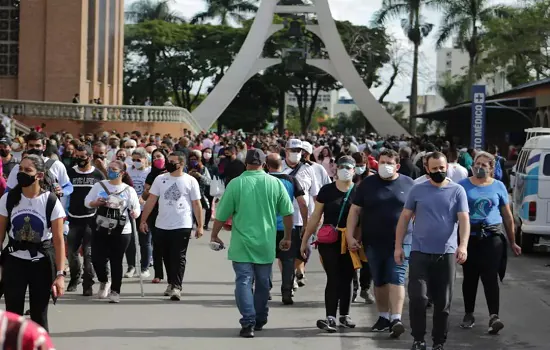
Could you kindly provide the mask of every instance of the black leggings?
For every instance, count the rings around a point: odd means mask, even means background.
[[[366,290],[370,289],[372,280],[372,276],[368,262],[362,262],[362,267],[359,271],[354,273],[353,280],[353,289],[356,294],[360,287],[361,290]]]
[[[208,194],[206,194],[205,197],[209,204],[209,208],[205,209],[204,225],[207,226],[209,223],[211,219],[212,215],[212,209],[214,198]]]
[[[120,294],[123,274],[123,258],[126,250],[131,240],[131,234],[119,234],[115,233],[109,234],[104,231],[94,231],[92,238],[92,261],[98,280],[102,283],[108,282],[108,267],[107,265],[110,261],[111,275],[111,291],[113,291]]]
[[[24,314],[25,298],[27,287],[29,287],[30,315],[32,320],[49,332],[47,313],[53,279],[50,261],[44,257],[35,262],[28,260],[18,258],[7,254],[2,271],[3,276],[6,311],[22,315]]]
[[[352,282],[355,272],[349,251],[345,254],[341,254],[341,243],[339,240],[337,243],[329,244],[318,244],[318,250],[322,260],[322,264],[327,276],[327,280],[325,290],[325,300],[326,316],[336,317],[337,310],[339,305],[339,311],[341,316],[349,315],[352,295]]]
[[[498,273],[502,257],[504,246],[502,239],[498,234],[494,236],[480,239],[474,236],[470,237],[468,245],[468,256],[466,261],[463,265],[463,280],[462,289],[464,301],[465,312],[470,314],[474,312],[479,279],[481,278],[490,315],[494,314],[499,315],[499,281]]]

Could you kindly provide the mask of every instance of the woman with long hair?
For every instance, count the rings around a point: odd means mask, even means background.
[[[54,193],[44,190],[45,164],[41,156],[34,155],[28,155],[21,162],[17,176],[18,184],[0,199],[0,241],[3,242],[7,232],[9,239],[8,245],[2,252],[1,258],[2,264],[2,273],[6,310],[23,316],[27,286],[29,290],[30,314],[32,320],[48,331],[48,321],[47,317],[49,300],[52,295],[54,299],[63,295],[65,286],[63,269],[65,265],[65,249],[63,231],[63,221],[65,214],[61,203]]]
[[[322,149],[317,158],[317,163],[321,164],[325,169],[329,175],[329,176],[333,180],[336,174],[336,164],[332,152],[328,146],[327,146]]]
[[[98,296],[101,299],[109,298],[111,303],[118,303],[120,299],[120,293],[123,274],[123,257],[131,240],[132,230],[131,219],[137,219],[141,212],[139,200],[135,189],[131,186],[123,183],[123,177],[127,175],[125,162],[116,160],[109,163],[107,173],[108,179],[94,184],[84,201],[85,206],[92,208],[97,208],[96,223],[92,235],[92,262],[100,284]],[[111,282],[109,282],[107,264],[110,263],[111,273]]]
[[[202,152],[198,150],[193,150],[188,157],[188,162],[186,168],[186,172],[193,177],[198,181],[201,193],[201,202],[202,208],[206,210],[207,212],[210,211],[210,217],[211,215],[211,204],[207,197],[207,189],[209,190],[210,185],[211,181],[211,176],[207,167],[204,166],[202,162]],[[206,228],[206,224],[204,224],[204,228]]]

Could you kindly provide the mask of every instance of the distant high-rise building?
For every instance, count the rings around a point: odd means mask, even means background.
[[[87,103],[91,100],[101,98],[103,104],[122,104],[123,55],[124,35],[124,0],[0,0],[0,98],[60,102],[71,102],[75,94],[80,94],[80,103]]]

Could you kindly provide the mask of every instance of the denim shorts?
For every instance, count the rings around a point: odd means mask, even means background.
[[[405,255],[405,259],[403,265],[396,265],[394,258],[394,250],[380,247],[367,246],[366,253],[372,276],[373,282],[376,287],[380,287],[388,284],[397,285],[404,285],[411,249],[411,245],[405,244],[404,243],[403,248]]]

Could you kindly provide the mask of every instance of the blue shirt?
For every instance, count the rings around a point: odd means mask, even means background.
[[[429,254],[443,254],[456,252],[458,242],[457,233],[458,213],[463,212],[468,213],[469,211],[466,193],[463,187],[455,183],[451,182],[442,187],[433,186],[430,181],[416,184],[411,190],[404,207],[412,211],[415,215],[412,236],[412,251],[416,251]]]
[[[467,178],[458,183],[465,189],[468,201],[470,216],[470,222],[473,224],[495,225],[503,222],[500,210],[501,207],[509,204],[508,193],[504,184],[500,181],[495,179],[492,184],[485,186],[476,186]],[[475,236],[478,232],[471,231],[471,235]]]
[[[295,177],[282,173],[271,173],[269,174],[279,179],[282,183],[288,194],[291,201],[295,200],[294,199],[305,195],[305,194],[301,186]],[[283,231],[284,229],[283,219],[282,216],[277,216],[277,231]]]

